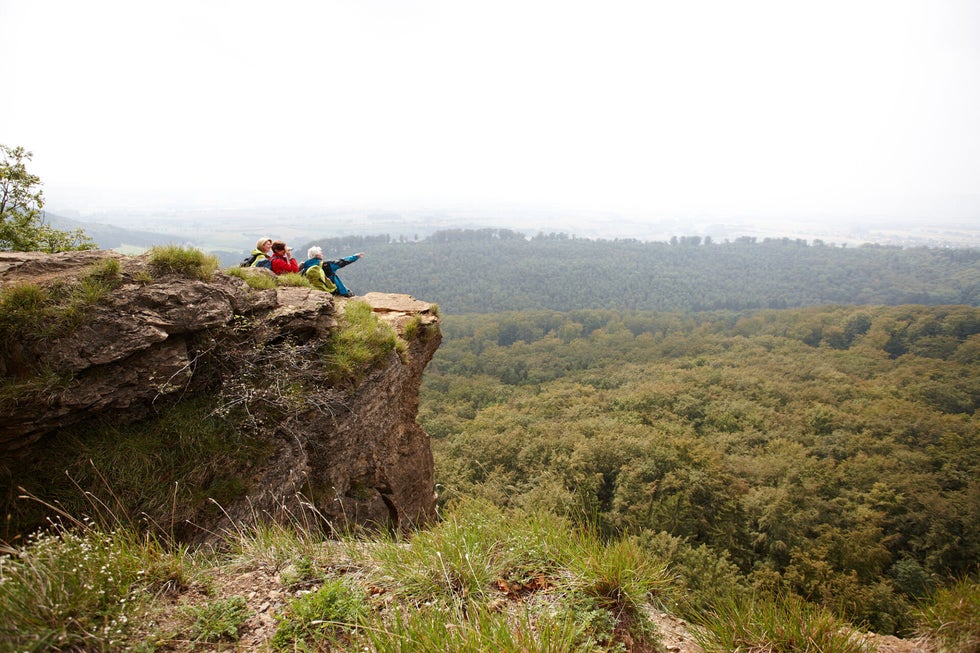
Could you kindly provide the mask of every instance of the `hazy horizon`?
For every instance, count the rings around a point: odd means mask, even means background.
[[[667,241],[674,237],[701,236],[720,242],[741,237],[802,239],[840,245],[879,244],[883,245],[953,247],[980,247],[980,224],[970,219],[923,222],[914,220],[881,219],[816,221],[789,217],[766,218],[695,216],[657,217],[614,212],[562,211],[538,207],[416,207],[402,210],[394,207],[342,207],[328,208],[285,206],[281,207],[145,209],[84,214],[73,210],[47,211],[49,215],[76,220],[81,224],[97,224],[174,235],[183,242],[217,250],[232,251],[248,250],[256,238],[271,234],[297,244],[324,238],[386,234],[395,239],[421,239],[438,230],[499,228],[515,230],[531,237],[539,233],[563,233],[579,238]]]
[[[966,0],[876,0],[799,3],[778,0],[655,2],[404,0],[242,2],[177,0],[166,5],[109,0],[4,0],[0,5],[8,87],[19,99],[0,104],[0,142],[34,152],[28,169],[41,177],[49,212],[85,215],[289,207],[313,211],[427,211],[599,216],[612,227],[630,221],[642,233],[672,220],[691,233],[706,224],[784,222],[787,231],[888,226],[929,231],[938,225],[980,223],[980,4]]]

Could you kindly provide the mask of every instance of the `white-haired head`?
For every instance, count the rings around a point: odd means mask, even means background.
[[[322,249],[318,246],[313,246],[308,249],[307,258],[322,258]]]

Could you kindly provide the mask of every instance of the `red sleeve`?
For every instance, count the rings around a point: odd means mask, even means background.
[[[272,271],[277,275],[289,272],[298,272],[299,268],[296,259],[291,259],[287,262],[284,258],[276,256],[272,259],[271,266]]]

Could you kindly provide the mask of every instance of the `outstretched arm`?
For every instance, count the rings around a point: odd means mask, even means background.
[[[329,262],[333,269],[338,269],[350,264],[358,260],[363,256],[362,252],[335,260]]]

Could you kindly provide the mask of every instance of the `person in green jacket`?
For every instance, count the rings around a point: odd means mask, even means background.
[[[307,279],[313,287],[332,294],[337,292],[337,287],[326,275],[322,266],[322,260],[318,263],[309,265],[304,273]]]
[[[269,267],[269,261],[271,261],[273,238],[263,237],[258,240],[256,244],[256,248],[251,252],[252,262],[249,267]]]
[[[355,294],[347,288],[336,274],[338,269],[358,260],[363,256],[362,252],[336,260],[324,261],[322,249],[316,245],[308,249],[308,259],[300,267],[301,271],[315,288],[328,292],[346,297],[351,297]]]

